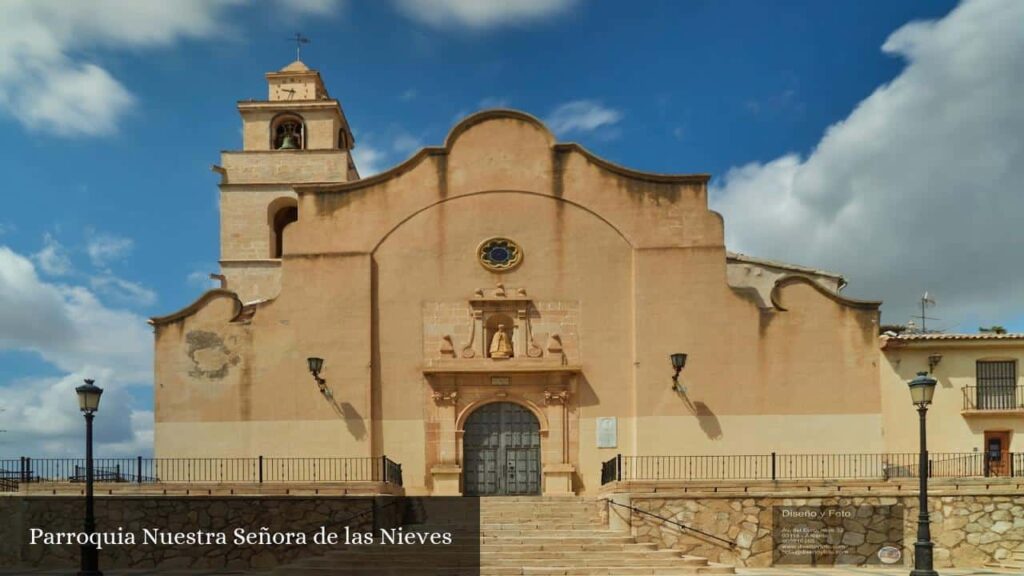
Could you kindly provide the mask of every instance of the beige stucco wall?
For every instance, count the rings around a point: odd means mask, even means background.
[[[916,452],[918,448],[918,415],[910,400],[907,384],[920,371],[928,371],[928,355],[943,354],[932,375],[939,382],[927,417],[929,450],[933,452],[983,452],[984,431],[1010,431],[1010,451],[1024,451],[1024,411],[1009,411],[985,413],[964,413],[963,386],[976,386],[976,361],[981,360],[1015,360],[1018,366],[1018,385],[1024,385],[1020,370],[1024,355],[1024,347],[1019,340],[1001,341],[918,342],[904,346],[887,346],[883,358],[881,380],[886,451],[899,452]]]
[[[244,310],[225,292],[175,316],[157,320],[156,455],[386,455],[402,463],[410,493],[432,488],[431,468],[446,463],[437,435],[455,434],[455,422],[442,422],[491,391],[468,376],[462,380],[424,375],[424,368],[437,365],[468,366],[480,377],[532,361],[521,356],[504,364],[480,357],[467,364],[443,357],[435,342],[446,333],[461,350],[464,335],[424,310],[465,310],[477,290],[493,290],[498,282],[531,300],[541,332],[559,331],[565,342],[563,363],[574,370],[564,414],[541,400],[533,408],[565,419],[565,462],[574,466],[573,487],[586,493],[597,489],[600,463],[616,454],[690,454],[881,451],[883,447],[876,304],[849,301],[802,275],[781,277],[765,302],[728,284],[722,218],[707,208],[706,176],[668,177],[638,173],[609,164],[572,145],[559,145],[539,122],[523,114],[504,111],[479,114],[457,125],[443,148],[429,148],[390,172],[350,184],[296,186],[300,219],[287,229],[279,292],[268,302]],[[232,253],[258,254],[265,239],[266,202],[280,190],[238,190],[222,195]],[[498,275],[481,267],[475,252],[481,241],[496,235],[516,240],[526,256],[518,268]],[[596,449],[596,417],[618,417],[618,447]],[[511,395],[541,394],[551,377],[541,371],[512,383]],[[306,369],[306,356],[323,356],[330,398],[321,395]],[[266,288],[253,289],[247,282],[265,282],[249,269],[231,274],[227,288],[247,297]],[[231,353],[203,352],[196,360],[196,331],[216,333]],[[690,359],[680,379],[687,393],[673,392],[668,355],[686,351]],[[432,393],[463,381],[468,395],[443,410]],[[271,157],[246,157],[227,169],[245,168],[254,182]],[[545,466],[560,457],[554,430],[545,438]],[[537,365],[558,359],[545,351]],[[195,370],[202,361],[213,362],[213,369]]]

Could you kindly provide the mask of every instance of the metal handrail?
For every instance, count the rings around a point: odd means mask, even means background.
[[[619,455],[602,463],[601,485],[622,481],[706,481],[737,480],[756,481],[870,479],[887,480],[895,478],[909,478],[919,476],[919,457],[918,453],[806,454],[782,454],[773,452],[769,454],[717,455],[626,456]],[[932,452],[926,473],[932,477],[955,478],[988,477],[996,472],[990,465],[989,459],[982,452],[952,453]],[[997,476],[1024,477],[1019,454],[1007,452],[1008,466],[999,470]]]
[[[963,410],[981,410],[1002,411],[1019,410],[1024,409],[1024,386],[995,384],[991,384],[983,386],[963,386]]]
[[[94,458],[94,469],[97,482],[138,483],[252,483],[257,484],[286,482],[303,483],[367,482],[382,482],[398,486],[403,484],[401,465],[386,457],[280,457],[196,458],[146,458],[139,457]],[[0,488],[7,489],[11,482],[26,484],[80,482],[84,480],[85,458],[41,458],[21,457],[14,459],[0,459],[0,480],[4,481]]]
[[[698,533],[709,538],[723,542],[731,548],[735,548],[736,544],[734,542],[686,525],[679,522],[635,507],[622,504],[608,499],[609,504],[628,509],[635,512],[656,518],[662,521],[676,526],[682,529]]]

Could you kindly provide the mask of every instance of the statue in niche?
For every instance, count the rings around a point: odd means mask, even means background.
[[[508,336],[504,328],[504,324],[498,324],[497,328],[492,339],[489,350],[491,358],[500,359],[504,359],[511,358],[513,354],[512,346]]]

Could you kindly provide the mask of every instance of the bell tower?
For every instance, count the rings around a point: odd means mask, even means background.
[[[311,69],[299,59],[278,71],[267,73],[268,95],[266,100],[238,101],[237,108],[242,119],[242,149],[221,152],[221,165],[213,168],[220,173],[221,251],[220,264],[228,289],[238,293],[243,303],[275,297],[280,289],[281,260],[288,252],[288,226],[298,219],[297,196],[291,186],[306,183],[337,183],[355,180],[360,177],[350,154],[355,142],[346,118],[338,100],[331,98],[318,71]]]

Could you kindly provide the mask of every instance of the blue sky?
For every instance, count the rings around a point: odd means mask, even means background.
[[[218,257],[217,176],[210,171],[220,151],[241,146],[236,100],[266,97],[264,73],[287,65],[295,55],[286,39],[298,29],[311,39],[302,59],[321,72],[332,95],[340,100],[357,136],[356,159],[364,175],[401,161],[420,146],[439,144],[456,119],[480,108],[506,105],[546,119],[563,140],[577,141],[613,162],[648,171],[713,173],[712,206],[725,214],[729,248],[846,273],[851,295],[886,300],[885,321],[904,322],[924,289],[935,293],[940,327],[971,332],[984,322],[1024,331],[1024,309],[1019,300],[1022,236],[1011,222],[1020,213],[1022,85],[1022,33],[1007,26],[1022,3],[980,0],[959,5],[949,1],[643,1],[525,0],[519,5],[461,0],[339,1],[335,0],[183,1],[168,9],[155,2],[100,0],[70,4],[44,1],[6,3],[0,43],[0,115],[6,208],[0,220],[0,348],[0,455],[29,448],[58,454],[76,423],[58,398],[89,372],[112,385],[111,407],[133,415],[103,432],[109,452],[146,450],[151,393],[149,331],[142,319],[181,308],[201,293]]]

